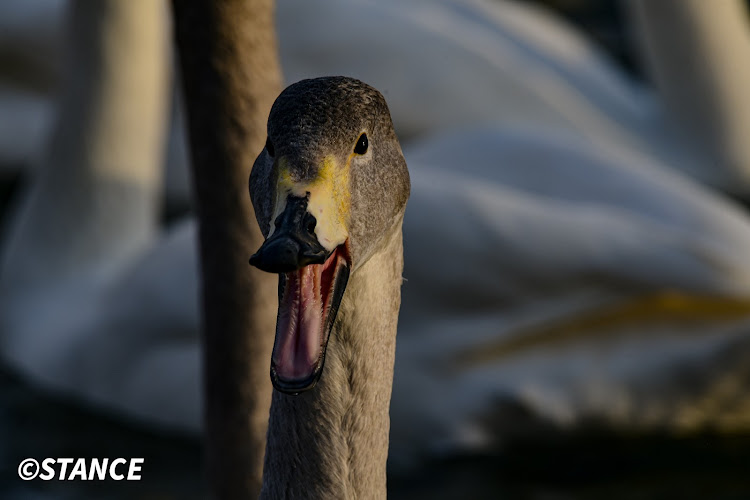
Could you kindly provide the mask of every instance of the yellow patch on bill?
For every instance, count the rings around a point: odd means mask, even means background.
[[[323,247],[330,251],[345,242],[348,235],[348,229],[350,213],[350,201],[349,168],[351,155],[343,167],[338,165],[334,157],[328,156],[323,159],[317,176],[310,182],[295,182],[288,167],[287,159],[283,157],[278,159],[278,177],[275,210],[272,218],[271,235],[275,229],[274,220],[284,211],[286,204],[286,200],[289,195],[304,197],[309,193],[308,212],[314,216],[317,221],[315,231],[318,240]]]

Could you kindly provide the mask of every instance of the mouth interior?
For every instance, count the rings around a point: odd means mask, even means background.
[[[316,384],[321,372],[328,340],[348,278],[349,270],[345,246],[341,245],[335,249],[323,264],[312,264],[288,273],[280,274],[279,308],[276,333],[271,366],[271,376],[275,387],[284,392],[299,392],[310,388]]]

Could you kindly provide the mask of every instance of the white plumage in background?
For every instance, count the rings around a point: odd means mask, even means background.
[[[744,193],[743,167],[750,159],[740,142],[728,144],[717,157],[714,134],[686,143],[681,121],[650,90],[634,86],[581,37],[548,14],[518,4],[485,1],[381,2],[327,0],[313,3],[278,2],[281,58],[289,81],[322,74],[348,74],[383,90],[403,142],[414,185],[404,224],[406,262],[392,410],[391,457],[398,466],[412,464],[425,454],[493,447],[529,424],[512,420],[518,407],[540,422],[572,427],[593,418],[619,429],[659,427],[690,429],[711,426],[747,429],[745,357],[750,303],[750,224],[742,208],[677,173],[683,169],[715,184]],[[43,229],[15,222],[7,233],[3,265],[0,343],[2,358],[34,382],[145,421],[197,431],[200,425],[197,278],[192,221],[150,233],[159,216],[155,208],[138,222],[116,228],[119,241],[146,234],[132,252],[107,262],[107,273],[92,273],[87,248],[65,264],[69,280],[27,280],[15,270],[35,267],[21,241]],[[66,219],[96,225],[94,214],[51,200],[71,200],[82,187],[72,181],[67,187],[49,186],[28,203],[37,212],[70,210]],[[737,103],[733,114],[704,112],[706,128],[742,132],[750,107]],[[134,165],[135,198],[149,199],[158,187],[160,163]],[[722,27],[736,43],[734,81],[747,77],[743,64],[750,64],[740,23]],[[40,141],[7,140],[0,158],[29,158]],[[714,4],[703,28],[713,34],[711,20],[740,9],[739,1]],[[176,181],[184,166],[172,165],[171,197],[186,199],[185,183]],[[50,105],[42,95],[28,107],[39,116],[38,130]],[[668,7],[695,16],[702,2],[673,2]],[[679,48],[679,44],[660,46],[651,26],[643,24],[650,46]],[[111,228],[98,234],[97,244],[114,247]],[[127,202],[107,206],[125,218],[134,207]],[[103,181],[115,177],[114,166],[97,165]],[[40,163],[42,170],[67,161],[63,154]],[[671,92],[681,80],[662,79],[661,94]],[[697,97],[684,92],[678,102],[690,107]],[[65,243],[76,246],[74,224]],[[654,64],[667,58],[652,49]]]

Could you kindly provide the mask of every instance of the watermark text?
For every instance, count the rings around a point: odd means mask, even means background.
[[[83,458],[45,458],[40,462],[33,458],[26,458],[18,465],[18,476],[24,480],[32,480],[36,478],[47,481],[51,480],[70,481],[76,480],[101,481],[109,479],[117,481],[125,480],[132,481],[137,481],[141,479],[141,474],[144,458],[87,459]]]

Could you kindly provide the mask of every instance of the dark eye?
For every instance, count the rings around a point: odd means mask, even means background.
[[[354,149],[354,153],[362,155],[366,153],[368,148],[368,138],[364,132],[358,139]]]
[[[272,142],[271,143],[270,138],[267,138],[265,146],[265,148],[270,157],[274,157],[274,150]]]

